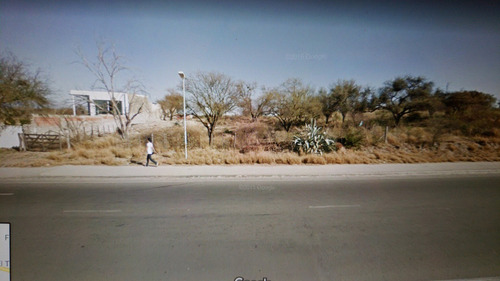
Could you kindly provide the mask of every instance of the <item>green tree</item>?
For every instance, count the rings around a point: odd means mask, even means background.
[[[357,99],[353,100],[351,113],[353,121],[356,123],[358,122],[357,117],[359,115],[366,112],[370,110],[369,102],[369,98],[373,93],[373,89],[369,87],[364,87],[366,88],[361,89],[360,93]]]
[[[500,111],[495,106],[496,99],[492,95],[476,91],[459,91],[443,94],[442,97],[442,102],[445,107],[445,115],[441,123],[444,129],[460,130],[463,134],[470,136],[476,135],[489,136],[497,135],[495,131],[500,125]]]
[[[33,73],[30,72],[25,64],[12,55],[8,55],[0,58],[0,123],[11,125],[19,123],[25,123],[29,122],[32,113],[36,110],[50,106],[50,102],[48,98],[51,92],[46,82],[42,81],[40,77],[40,71]]]
[[[393,80],[386,81],[385,86],[380,89],[378,96],[372,96],[372,104],[375,109],[380,109],[388,111],[391,113],[396,126],[398,126],[403,117],[414,112],[428,109],[430,101],[429,100],[433,87],[433,83],[422,77],[405,76],[407,77],[398,77]]]
[[[359,108],[361,87],[356,84],[354,80],[341,80],[331,87],[330,91],[330,95],[336,110],[340,112],[342,117],[343,124],[348,113],[356,114],[353,112]]]
[[[219,119],[225,114],[234,109],[237,105],[238,97],[238,93],[236,85],[231,78],[223,74],[213,72],[203,73],[205,72],[200,72],[195,75],[186,79],[186,90],[190,95],[188,105],[191,114],[203,124],[207,130],[209,141],[209,146],[212,143],[213,133]]]
[[[337,105],[336,101],[333,97],[327,90],[323,88],[319,90],[318,95],[318,99],[321,105],[321,111],[322,113],[325,117],[325,123],[328,124],[331,116],[333,113],[337,111]]]
[[[481,118],[488,112],[493,110],[496,98],[489,94],[484,93],[476,91],[461,91],[449,93],[442,95],[442,101],[446,107],[447,114],[452,116],[471,120]]]
[[[288,132],[293,125],[302,125],[312,118],[316,119],[321,113],[321,105],[318,99],[313,94],[313,90],[308,86],[303,85],[302,81],[294,78],[295,79],[289,79],[282,84],[279,88],[269,91],[268,94],[273,96],[270,105],[270,114],[277,118],[281,126]]]

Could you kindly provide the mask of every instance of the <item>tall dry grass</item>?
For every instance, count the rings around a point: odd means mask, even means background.
[[[286,164],[290,165],[309,164],[361,164],[384,163],[414,163],[437,162],[476,161],[500,161],[500,145],[496,144],[479,145],[475,143],[442,143],[439,147],[431,148],[418,148],[407,145],[397,148],[389,144],[358,150],[347,150],[343,148],[338,151],[321,155],[300,155],[290,152],[252,151],[245,153],[232,149],[196,148],[188,151],[188,158],[186,161],[183,150],[167,150],[153,156],[163,165],[226,165],[249,164]],[[41,166],[64,165],[143,165],[147,157],[143,148],[130,148],[122,147],[105,149],[89,148],[82,148],[59,152],[42,153],[9,151],[0,155],[1,166]]]
[[[316,164],[420,163],[429,162],[481,161],[500,161],[500,128],[490,128],[487,135],[464,136],[458,131],[445,128],[436,124],[425,126],[403,126],[390,129],[385,143],[385,126],[380,126],[374,121],[369,121],[363,127],[344,124],[338,120],[333,120],[325,129],[328,136],[337,139],[359,138],[360,145],[351,147],[338,144],[338,150],[324,155],[301,155],[291,152],[291,140],[301,130],[294,128],[289,132],[275,129],[271,119],[264,118],[256,123],[244,118],[226,118],[217,129],[211,146],[209,146],[206,130],[201,124],[188,125],[188,160],[184,156],[184,130],[182,125],[175,125],[165,128],[148,127],[133,134],[127,141],[116,135],[110,135],[74,142],[71,150],[41,153],[0,150],[0,166],[34,166],[71,165],[144,165],[146,158],[146,138],[151,136],[158,152],[153,157],[165,165],[226,165],[249,164],[286,164],[291,165]],[[383,118],[375,114],[375,118]]]

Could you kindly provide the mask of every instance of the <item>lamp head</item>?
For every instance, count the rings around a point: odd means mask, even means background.
[[[181,71],[178,72],[178,73],[181,79],[184,79],[185,77],[184,73]]]

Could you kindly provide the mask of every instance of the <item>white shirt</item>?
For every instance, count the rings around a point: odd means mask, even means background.
[[[153,154],[154,149],[153,148],[153,144],[152,142],[148,142],[147,145],[147,153],[149,154]]]

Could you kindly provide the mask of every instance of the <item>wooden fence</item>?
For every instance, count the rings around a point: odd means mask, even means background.
[[[57,149],[62,150],[64,141],[66,143],[68,148],[70,148],[70,143],[69,138],[64,139],[64,136],[53,134],[25,134],[22,133],[18,134],[20,143],[19,149],[23,151],[44,151],[53,150]]]

